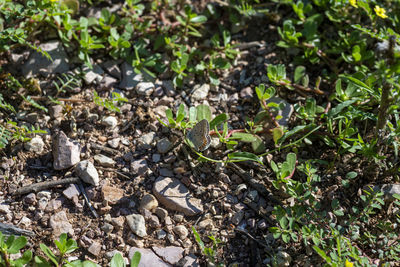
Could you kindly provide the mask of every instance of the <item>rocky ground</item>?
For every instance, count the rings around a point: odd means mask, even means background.
[[[195,241],[191,227],[195,227],[207,245],[211,245],[208,234],[220,238],[222,242],[217,251],[217,259],[229,266],[254,266],[258,263],[268,264],[273,247],[282,265],[293,263],[290,249],[276,250],[276,242],[267,230],[271,223],[270,216],[274,203],[267,190],[272,187],[268,181],[271,171],[262,166],[251,164],[240,164],[233,168],[214,163],[199,163],[183,141],[182,135],[161,125],[155,117],[165,118],[165,111],[168,107],[174,110],[182,103],[187,107],[205,104],[210,106],[214,116],[224,112],[230,115],[231,128],[243,128],[245,117],[256,113],[259,107],[254,94],[254,86],[267,81],[266,68],[268,64],[282,62],[283,58],[275,53],[276,32],[274,28],[263,27],[256,42],[249,36],[238,35],[240,54],[233,69],[221,74],[221,86],[211,87],[207,82],[194,79],[183,90],[174,88],[168,73],[154,80],[142,74],[136,74],[127,62],[100,57],[91,70],[69,57],[69,53],[58,40],[44,40],[40,46],[55,60],[50,62],[37,52],[27,50],[10,53],[6,69],[17,76],[34,77],[40,85],[40,91],[29,95],[48,108],[48,113],[23,105],[14,119],[19,125],[36,126],[48,133],[37,135],[26,143],[14,142],[1,152],[0,181],[0,222],[30,231],[29,247],[40,254],[39,244],[44,243],[54,247],[53,240],[66,231],[81,247],[72,257],[86,258],[105,266],[116,252],[121,252],[127,260],[136,250],[142,253],[141,266],[202,266],[207,263]],[[52,83],[60,72],[73,74],[83,70],[82,85],[67,89],[58,105],[40,98],[55,88]],[[113,113],[93,103],[93,89],[102,97],[108,97],[114,91],[121,93],[130,100],[120,107],[122,113]],[[226,157],[225,149],[215,137],[205,155],[219,160]],[[78,177],[63,185],[48,184],[39,188],[25,188],[35,183],[65,180]],[[285,101],[287,108],[283,123],[289,123],[293,107]]]

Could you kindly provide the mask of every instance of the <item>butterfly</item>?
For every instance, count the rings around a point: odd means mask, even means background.
[[[207,149],[210,145],[211,141],[211,138],[209,134],[210,128],[208,121],[205,119],[203,119],[195,125],[192,129],[187,135],[187,137],[189,140],[194,146],[197,151],[203,151]]]

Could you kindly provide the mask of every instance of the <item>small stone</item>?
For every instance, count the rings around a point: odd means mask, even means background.
[[[155,214],[159,217],[161,221],[164,221],[165,219],[168,215],[168,211],[160,207],[157,207],[155,210]]]
[[[69,233],[71,236],[74,233],[72,225],[70,224],[66,215],[65,211],[60,211],[50,217],[49,225],[53,230],[53,235],[58,238],[62,233]]]
[[[150,96],[153,92],[155,88],[155,87],[154,83],[150,82],[139,82],[136,86],[136,92],[140,95]]]
[[[107,116],[109,117],[105,117],[102,121],[102,124],[107,127],[111,129],[113,129],[117,126],[118,122],[116,118],[112,116]]]
[[[184,218],[184,216],[180,214],[175,214],[173,217],[174,221],[179,223],[183,222]]]
[[[113,186],[104,185],[101,189],[103,200],[105,200],[113,204],[117,203],[123,196],[124,194],[124,190],[119,188],[111,187]]]
[[[104,223],[102,227],[101,226],[101,230],[105,232],[107,234],[112,232],[114,228],[113,225],[112,225],[108,223]]]
[[[64,109],[62,105],[54,105],[49,107],[49,113],[50,117],[54,119],[55,118],[61,118],[63,115],[63,109]]]
[[[210,89],[210,85],[208,84],[205,84],[201,85],[195,85],[193,89],[193,92],[191,96],[193,102],[196,101],[203,100],[207,98]]]
[[[139,214],[132,214],[125,217],[129,226],[133,233],[134,233],[140,237],[144,237],[147,236],[146,229],[145,220],[143,216]]]
[[[36,195],[33,193],[31,193],[27,195],[23,198],[23,202],[28,205],[35,205],[37,201],[36,199]]]
[[[115,165],[115,161],[112,159],[104,155],[100,154],[94,156],[94,160],[100,165],[104,167],[113,167]]]
[[[131,165],[131,173],[134,175],[141,175],[145,174],[148,169],[147,161],[143,159],[139,160],[138,160],[131,162],[130,167]]]
[[[277,266],[281,266],[283,267],[287,266],[291,266],[291,263],[292,259],[290,255],[286,252],[282,251],[278,251],[278,253],[276,255],[276,262]]]
[[[179,265],[179,266],[186,267],[200,267],[200,265],[196,256],[192,254],[190,254],[180,260]]]
[[[152,161],[155,163],[159,162],[161,159],[161,155],[159,154],[153,154],[152,157]]]
[[[119,144],[121,139],[119,138],[114,138],[112,139],[107,141],[107,142],[110,146],[111,147],[115,149],[118,148]]]
[[[163,138],[157,142],[157,151],[161,154],[167,153],[173,146],[173,145],[169,139],[167,138]]]
[[[158,171],[160,172],[160,176],[166,177],[170,177],[174,176],[173,171],[167,168],[162,168]]]
[[[247,195],[247,196],[250,200],[254,202],[258,202],[259,198],[258,192],[255,190],[250,190],[248,194]]]
[[[60,199],[53,199],[49,201],[46,207],[45,211],[48,212],[52,212],[57,210],[61,208],[63,201]]]
[[[80,161],[80,146],[78,142],[74,141],[70,141],[67,137],[64,132],[61,131],[53,136],[53,142],[52,149],[54,161],[53,164],[55,170],[59,170],[66,169],[74,165]]]
[[[159,221],[158,217],[154,215],[150,215],[147,219],[147,221],[150,227],[158,229],[156,228],[159,228],[161,226]]]
[[[140,206],[139,209],[146,209],[150,211],[153,210],[158,207],[158,202],[156,198],[152,195],[150,194],[144,195],[140,202]]]
[[[63,195],[67,198],[71,200],[72,199],[75,197],[78,197],[80,193],[79,187],[75,184],[70,184],[70,186],[66,189],[63,191]]]
[[[232,223],[236,225],[240,225],[239,224],[242,220],[244,216],[244,211],[238,211],[238,213],[237,211],[231,219]]]
[[[84,76],[83,75],[84,80],[87,85],[92,84],[94,81],[96,84],[100,83],[100,82],[103,78],[104,71],[103,70],[99,65],[93,65],[93,68],[91,69],[85,65],[82,70],[83,70]]]
[[[200,200],[193,197],[190,193],[188,189],[178,180],[173,178],[165,177],[159,177],[155,182],[153,189],[153,193],[156,198],[164,205],[169,209],[178,211],[183,213],[188,216],[192,216],[201,213],[203,210]]]
[[[114,218],[111,219],[112,223],[117,229],[118,230],[123,228],[125,220],[125,217],[121,216]]]
[[[152,132],[145,134],[139,137],[138,142],[138,144],[139,148],[144,149],[148,149],[152,148],[152,146],[154,139],[156,135],[156,133],[155,132]]]
[[[162,229],[160,229],[156,231],[157,240],[158,239],[164,239],[167,235],[167,233]]]
[[[253,89],[250,87],[246,87],[240,91],[240,98],[243,100],[251,100],[253,97]]]
[[[177,234],[181,240],[183,240],[187,237],[189,233],[186,227],[182,225],[178,225],[173,228],[173,232]]]
[[[88,250],[91,254],[95,256],[99,256],[99,255],[101,251],[101,244],[95,241],[89,246]]]
[[[177,94],[172,80],[165,80],[163,81],[162,82],[162,87],[164,88],[166,95],[172,97],[176,95]]]
[[[198,225],[199,229],[206,229],[210,230],[213,229],[214,225],[212,220],[210,219],[207,219],[200,221]]]
[[[102,67],[111,75],[119,80],[121,80],[121,70],[120,70],[117,62],[113,60],[109,61],[107,61],[102,64]]]
[[[92,185],[97,186],[99,185],[99,176],[97,170],[94,165],[90,161],[86,160],[80,162],[76,165],[75,170],[76,174],[85,182]]]
[[[45,145],[41,137],[37,136],[33,138],[28,142],[24,144],[24,148],[28,151],[33,152],[37,154],[38,154],[42,153],[44,149],[44,145]]]

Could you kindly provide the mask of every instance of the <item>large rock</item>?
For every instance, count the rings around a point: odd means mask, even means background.
[[[165,177],[159,177],[155,182],[153,189],[153,193],[159,201],[161,203],[168,209],[178,211],[183,213],[188,216],[193,216],[203,212],[203,208],[201,204],[199,199],[194,198],[190,193],[186,186],[182,184],[179,180],[173,178]]]
[[[53,137],[52,151],[54,160],[53,165],[54,169],[59,170],[65,169],[70,167],[76,164],[80,161],[80,146],[78,142],[72,141],[66,136],[64,132],[60,131]]]
[[[161,267],[169,267],[173,266],[167,263],[166,263],[161,259],[150,249],[132,247],[129,252],[129,259],[131,259],[136,251],[140,252],[141,254],[141,258],[140,262],[138,266],[141,267],[150,267],[154,266]]]
[[[152,247],[153,251],[160,257],[165,261],[175,266],[180,260],[183,256],[184,249],[180,247],[173,246],[169,246],[167,247]]]
[[[55,73],[65,73],[69,71],[69,66],[67,60],[67,55],[64,50],[62,43],[56,40],[54,40],[49,42],[41,44],[39,48],[48,53],[51,57],[52,61],[47,58],[42,54],[36,51],[32,53],[25,64],[21,68],[23,76],[28,77],[28,78],[39,73],[45,76]]]

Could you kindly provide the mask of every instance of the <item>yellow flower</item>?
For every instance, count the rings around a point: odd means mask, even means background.
[[[357,4],[357,0],[349,0],[350,5],[351,5],[356,8],[358,8]]]
[[[345,267],[353,267],[353,263],[348,261],[346,258]]]
[[[386,15],[386,11],[385,9],[380,7],[376,5],[374,9],[374,10],[377,15],[378,16],[382,18],[387,18],[388,16]]]

